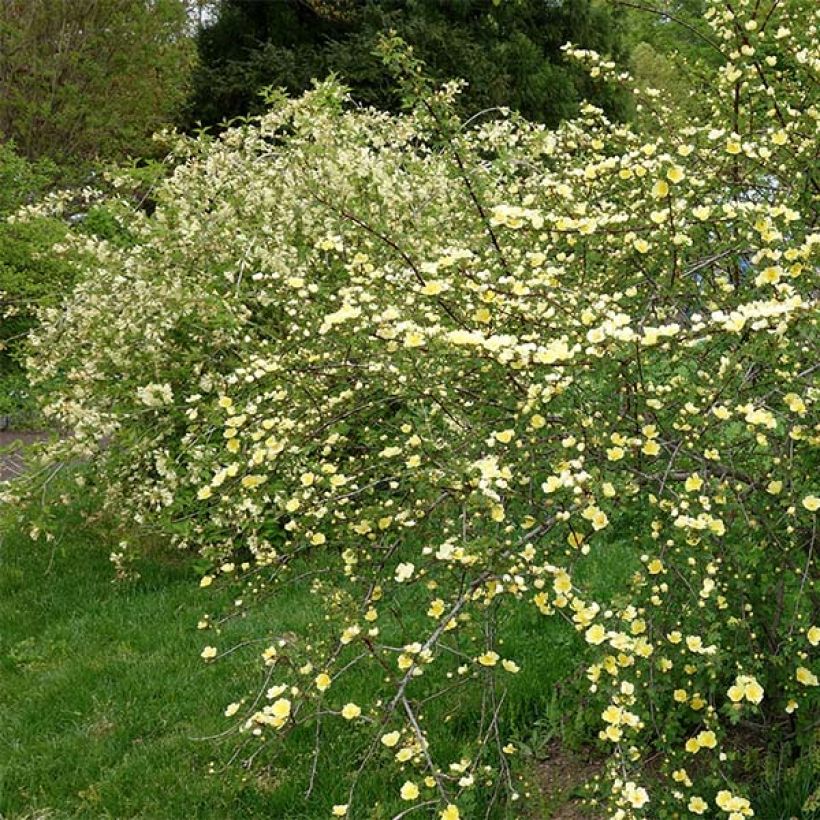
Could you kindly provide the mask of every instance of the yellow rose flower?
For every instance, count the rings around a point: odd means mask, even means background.
[[[349,721],[354,719],[360,716],[362,710],[357,704],[350,702],[345,705],[341,710],[341,714],[343,718]]]
[[[400,792],[401,798],[406,801],[412,801],[417,799],[419,795],[419,790],[415,783],[407,780],[402,786]]]

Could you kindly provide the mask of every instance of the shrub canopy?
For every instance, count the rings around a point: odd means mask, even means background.
[[[731,14],[721,1],[706,10],[723,63],[699,94],[698,117],[677,131],[647,137],[590,106],[554,131],[515,117],[463,127],[455,114],[456,84],[429,93],[415,79],[418,66],[393,43],[392,60],[403,65],[414,107],[402,116],[346,107],[345,89],[330,81],[215,139],[177,140],[174,172],[153,191],[158,206],[151,216],[124,210],[136,243],[125,249],[87,238],[66,249],[83,267],[83,279],[60,310],[47,310],[32,346],[31,373],[43,393],[45,414],[75,436],[51,448],[51,458],[92,458],[81,492],[96,492],[134,545],[140,532],[154,532],[215,562],[202,584],[237,584],[245,605],[290,583],[310,585],[316,600],[315,629],[266,648],[264,692],[228,707],[240,736],[261,744],[329,722],[350,726],[363,766],[396,765],[398,804],[428,801],[447,819],[492,801],[497,788],[513,788],[501,702],[519,667],[502,642],[510,614],[521,609],[566,623],[584,667],[577,702],[610,757],[598,793],[613,817],[752,816],[741,751],[761,732],[771,745],[808,741],[818,682],[812,649],[820,640],[814,556],[818,507],[815,174],[817,111],[809,95],[819,63],[809,13],[799,2],[759,3]],[[463,684],[485,689],[486,709],[464,761],[440,756],[446,726],[424,724],[427,698],[449,698],[455,720],[466,699]],[[608,82],[630,81],[593,52],[568,48],[565,54]],[[345,703],[338,695],[348,678],[365,675],[373,684],[369,703]],[[648,89],[637,96],[641,115],[661,119],[674,103]],[[363,817],[354,776],[339,787],[338,812]],[[616,553],[622,571],[601,582],[595,572]],[[216,629],[203,658],[225,652]]]
[[[0,416],[17,415],[30,409],[29,391],[20,361],[26,335],[33,325],[36,309],[47,302],[56,304],[73,283],[73,269],[69,264],[49,254],[52,245],[64,237],[66,226],[56,219],[33,220],[24,224],[14,224],[7,219],[19,208],[34,202],[53,186],[58,175],[56,167],[49,161],[30,162],[17,153],[13,144],[0,142]]]

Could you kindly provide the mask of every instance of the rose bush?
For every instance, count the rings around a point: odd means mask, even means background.
[[[52,460],[91,459],[80,486],[122,523],[124,562],[142,532],[156,533],[214,563],[201,585],[236,584],[246,605],[291,583],[308,586],[315,596],[317,630],[271,643],[262,654],[265,687],[226,709],[241,737],[260,744],[336,720],[361,744],[359,771],[392,760],[402,785],[396,798],[452,820],[513,785],[501,702],[520,665],[503,651],[505,614],[522,607],[565,622],[586,647],[576,708],[587,712],[609,757],[596,799],[615,817],[752,817],[740,750],[762,736],[769,744],[809,743],[817,702],[818,603],[814,555],[820,488],[817,484],[816,170],[817,110],[810,96],[819,64],[811,12],[800,2],[742,4],[732,11],[721,1],[706,12],[723,64],[702,90],[701,116],[679,131],[647,137],[589,107],[554,131],[512,117],[464,126],[451,114],[456,85],[425,93],[410,54],[393,54],[407,72],[414,105],[403,117],[346,108],[344,90],[331,82],[215,139],[176,140],[173,172],[156,189],[153,215],[121,211],[135,240],[132,248],[79,237],[61,249],[83,268],[83,279],[61,308],[44,312],[29,363],[49,419],[75,434],[42,454]],[[455,716],[465,686],[484,687],[486,708],[470,754],[456,760],[440,755],[439,728],[422,719],[430,698],[450,698]],[[632,545],[610,585],[591,580],[609,543]],[[598,55],[566,48],[603,81],[630,82]],[[369,676],[372,699],[358,704],[336,695],[351,676]],[[339,792],[336,815],[366,816],[353,779]],[[637,96],[642,115],[661,119],[669,102],[649,89]],[[202,621],[215,634],[203,658],[220,656],[216,620]],[[20,485],[6,494],[18,502],[33,488]]]

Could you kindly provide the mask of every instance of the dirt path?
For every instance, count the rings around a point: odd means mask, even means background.
[[[23,472],[25,465],[21,454],[19,450],[22,446],[42,440],[47,437],[44,433],[32,432],[0,431],[0,482],[9,480],[18,476]],[[1,452],[9,447],[13,449],[9,452]]]
[[[591,754],[569,750],[556,740],[545,751],[544,759],[539,763],[536,774],[550,820],[601,820],[601,816],[584,804],[581,796],[583,784],[600,774],[602,767],[600,760]]]

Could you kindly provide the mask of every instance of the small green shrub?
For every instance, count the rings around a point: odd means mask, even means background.
[[[65,235],[65,226],[56,219],[46,218],[23,224],[14,223],[8,219],[17,209],[34,203],[55,183],[57,168],[48,161],[32,163],[17,155],[12,144],[0,142],[0,416],[25,416],[32,408],[27,383],[22,371],[22,344],[28,332],[33,327],[36,308],[50,300],[54,304],[71,287],[74,278],[67,263],[50,255],[51,247]]]

